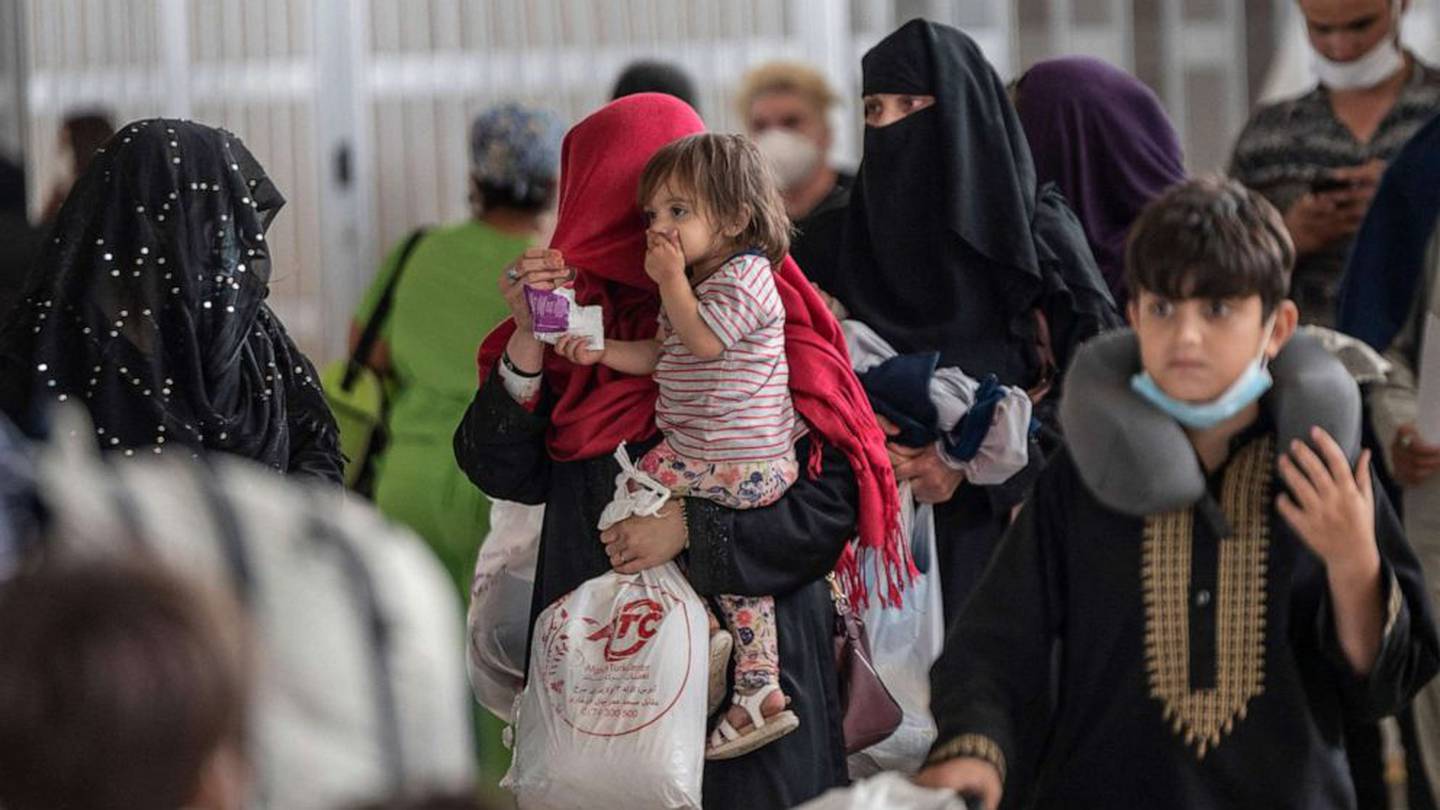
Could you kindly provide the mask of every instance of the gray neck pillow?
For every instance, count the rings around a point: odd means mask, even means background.
[[[1059,417],[1065,439],[1083,483],[1102,504],[1125,515],[1144,516],[1189,508],[1206,494],[1206,477],[1181,424],[1132,391],[1129,379],[1140,370],[1140,353],[1135,333],[1127,328],[1099,336],[1080,347],[1066,376]],[[1333,436],[1353,464],[1360,450],[1362,412],[1359,388],[1344,367],[1314,337],[1295,335],[1269,365],[1275,384],[1261,402],[1276,428],[1279,449],[1287,448],[1292,439],[1308,440],[1311,427],[1318,426]]]

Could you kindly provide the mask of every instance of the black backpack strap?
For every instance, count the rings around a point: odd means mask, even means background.
[[[207,464],[198,464],[194,466],[193,478],[209,508],[210,517],[218,538],[222,555],[239,602],[248,611],[254,607],[256,585],[252,562],[247,547],[243,528],[233,502],[222,492],[216,468]]]
[[[235,503],[223,492],[219,469],[203,457],[201,461],[190,466],[191,479],[208,508],[209,518],[215,532],[222,560],[238,603],[248,617],[255,620],[257,582],[253,563]],[[272,777],[267,768],[260,768],[255,771],[251,786],[252,798],[258,807],[267,807],[274,788],[270,781]],[[250,754],[257,762],[260,755],[255,739],[255,721],[251,719],[249,731],[251,735]]]
[[[422,227],[414,231],[407,239],[402,248],[396,268],[369,318],[349,359],[346,371],[341,383],[341,389],[349,392],[361,370],[366,365],[393,303],[394,295],[403,272],[414,250],[428,229]]]

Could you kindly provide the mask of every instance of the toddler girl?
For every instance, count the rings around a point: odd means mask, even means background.
[[[678,140],[655,153],[642,174],[639,195],[648,223],[645,271],[659,287],[662,305],[656,338],[648,341],[606,340],[604,350],[589,350],[586,338],[565,336],[556,345],[559,354],[581,365],[599,363],[628,375],[654,375],[659,391],[655,421],[665,437],[628,473],[635,498],[624,491],[601,518],[602,530],[638,512],[636,506],[656,484],[676,496],[705,498],[737,510],[773,504],[798,477],[794,440],[805,431],[790,397],[784,334],[786,314],[770,271],[789,251],[789,224],[775,182],[756,147],[742,135],[697,134]],[[799,723],[780,687],[774,598],[722,595],[717,599],[734,644],[732,706],[708,742],[707,759],[727,759],[748,753],[794,730]]]

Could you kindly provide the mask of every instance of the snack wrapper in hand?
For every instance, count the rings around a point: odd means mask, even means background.
[[[546,291],[527,286],[525,290],[526,299],[532,316],[534,337],[540,341],[553,345],[564,335],[575,335],[587,338],[587,348],[597,351],[604,350],[603,311],[601,306],[581,306],[576,303],[573,290],[568,288]]]

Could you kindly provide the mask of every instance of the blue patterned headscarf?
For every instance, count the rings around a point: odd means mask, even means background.
[[[472,174],[480,181],[511,190],[518,200],[536,199],[548,194],[558,175],[560,146],[563,135],[563,126],[558,116],[546,109],[507,102],[488,109],[476,117],[470,128],[470,165]]]

